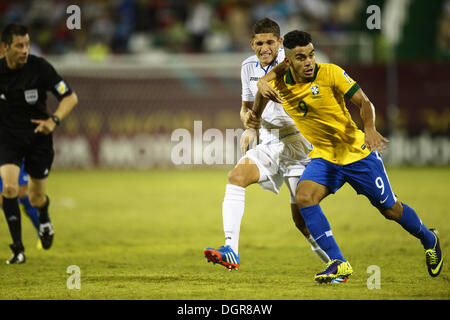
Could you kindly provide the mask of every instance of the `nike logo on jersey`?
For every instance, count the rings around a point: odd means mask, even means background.
[[[380,200],[380,204],[382,204],[386,202],[386,201],[389,197],[389,194],[384,200]]]

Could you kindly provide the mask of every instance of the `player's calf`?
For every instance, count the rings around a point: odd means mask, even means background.
[[[19,193],[19,189],[18,184],[10,184],[6,182],[3,182],[3,188],[2,193],[3,197],[8,198],[17,198]]]
[[[379,209],[379,210],[385,218],[389,220],[400,221],[403,212],[403,208],[399,201],[397,201],[391,208],[385,209]]]

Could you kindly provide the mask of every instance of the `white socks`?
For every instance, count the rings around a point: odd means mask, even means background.
[[[229,245],[237,255],[238,252],[240,228],[245,206],[245,188],[230,184],[227,184],[222,209],[223,221],[223,225],[225,237],[225,245]],[[329,260],[328,256],[318,245],[311,235],[307,240],[310,243],[312,251],[326,264]]]
[[[230,245],[230,246],[237,255],[238,253],[238,246],[240,229],[241,221],[243,216],[245,205],[245,188],[230,184],[226,184],[226,190],[222,210],[223,220],[223,224],[225,236],[225,245]]]

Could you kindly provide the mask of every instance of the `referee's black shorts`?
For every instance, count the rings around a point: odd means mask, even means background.
[[[46,135],[39,133],[11,130],[0,127],[0,166],[6,164],[14,164],[20,167],[24,160],[24,169],[32,178],[41,179],[46,178],[49,174],[53,162],[54,156],[53,141],[52,134]]]

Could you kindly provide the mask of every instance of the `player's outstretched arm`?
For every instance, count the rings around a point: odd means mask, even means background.
[[[258,91],[260,91],[263,97],[274,101],[280,103],[284,102],[278,91],[273,88],[268,82],[271,81],[281,76],[285,75],[289,68],[286,62],[283,62],[279,64],[263,77],[259,79],[257,83]]]
[[[78,98],[76,94],[72,92],[73,93],[65,97],[61,100],[57,109],[53,115],[58,117],[62,121],[72,110],[78,102]],[[37,125],[34,131],[36,133],[51,134],[49,133],[53,132],[57,124],[53,119],[53,117],[51,117],[45,120],[40,120],[32,119],[31,122]]]
[[[263,97],[259,90],[258,90],[256,95],[255,98],[252,109],[251,108],[248,112],[248,120],[244,123],[247,128],[259,129],[260,128],[261,118],[263,112],[269,100],[269,99]]]
[[[365,144],[371,151],[376,149],[380,153],[380,155],[385,147],[386,149],[385,142],[389,142],[389,140],[383,136],[376,130],[375,121],[375,108],[371,102],[362,90],[363,89],[358,89],[351,99],[350,98],[351,102],[360,108],[360,115],[362,119],[364,127],[365,139]]]

